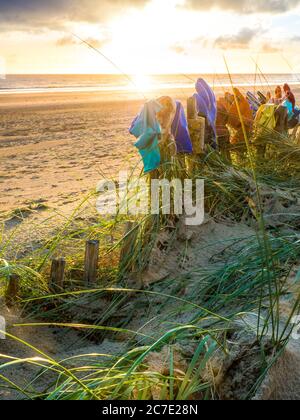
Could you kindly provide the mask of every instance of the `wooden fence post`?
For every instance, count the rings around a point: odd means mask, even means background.
[[[187,109],[188,123],[190,135],[193,147],[193,154],[188,157],[188,171],[193,174],[195,165],[200,159],[200,157],[203,153],[205,149],[205,136],[206,122],[205,118],[198,115],[197,110],[197,105],[195,97],[189,97],[187,103]]]
[[[192,97],[188,98],[187,103],[187,113],[188,119],[193,120],[197,118],[197,110],[196,99],[193,95]]]
[[[9,281],[7,289],[5,295],[5,301],[7,306],[10,307],[14,306],[15,303],[18,296],[19,288],[19,283],[20,279],[18,275],[14,274],[11,274],[9,277]]]
[[[99,241],[93,240],[91,240],[86,243],[85,257],[84,280],[87,286],[95,285],[97,281],[97,275],[99,260]]]
[[[59,292],[63,291],[64,287],[64,283],[65,273],[66,262],[64,258],[60,258],[58,259],[53,259],[52,261],[50,279],[50,284],[49,286],[51,291],[55,292]]]
[[[196,98],[192,97],[188,98],[188,102],[187,106],[188,112],[188,118],[189,128],[193,145],[194,153],[199,154],[203,153],[205,146],[205,134],[206,122],[205,118],[198,115],[197,111]]]

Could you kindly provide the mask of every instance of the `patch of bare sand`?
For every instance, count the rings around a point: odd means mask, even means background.
[[[78,330],[67,328],[33,326],[25,327],[20,324],[33,324],[34,320],[29,321],[22,318],[22,314],[16,308],[12,309],[8,309],[4,304],[0,299],[0,316],[4,317],[6,321],[6,332],[18,339],[8,337],[4,340],[0,340],[0,365],[11,361],[10,357],[22,359],[23,362],[1,369],[1,374],[22,389],[26,390],[26,396],[14,389],[12,389],[8,383],[0,378],[0,400],[13,400],[30,397],[31,393],[49,391],[56,379],[56,375],[49,370],[45,374],[41,374],[42,368],[31,363],[26,363],[26,359],[38,358],[45,359],[45,355],[59,362],[63,361],[64,366],[73,368],[85,364],[108,361],[112,357],[122,353],[126,348],[126,343],[104,340],[101,344],[97,345],[85,338],[83,333]],[[46,367],[51,365],[51,363],[41,362]],[[27,346],[20,341],[28,343],[31,347]]]
[[[162,321],[163,315],[157,312],[157,306],[166,298],[158,295],[161,290],[166,294],[172,294],[172,282],[182,289],[180,296],[184,299],[195,301],[191,297],[194,293],[193,291],[204,276],[203,273],[207,273],[211,270],[216,271],[218,267],[224,266],[228,257],[227,253],[229,249],[232,256],[244,247],[244,241],[255,235],[255,231],[245,224],[234,223],[228,220],[218,222],[211,218],[207,218],[202,226],[183,228],[183,220],[180,221],[179,226],[164,230],[158,234],[155,245],[149,259],[149,266],[145,272],[137,275],[133,274],[129,279],[130,287],[135,288],[152,286],[158,294],[157,296],[151,296],[152,305],[148,305],[149,298],[146,293],[144,297],[145,303],[137,307],[129,308],[134,314],[128,326],[130,330],[137,331],[149,337],[162,335],[166,332],[166,328],[182,324],[189,324],[195,314],[191,307],[190,310],[177,311],[182,304],[175,299],[169,298],[166,304],[165,313],[176,312],[169,320]],[[141,343],[151,343],[152,338],[136,338]],[[164,287],[164,281],[170,286]],[[189,279],[181,282],[183,278]]]
[[[245,224],[239,224],[226,221],[219,223],[208,217],[201,226],[191,227],[185,227],[183,218],[180,222],[178,230],[170,230],[161,232],[158,236],[153,250],[147,270],[142,277],[143,283],[147,286],[168,277],[177,277],[178,275],[190,272],[194,269],[204,268],[207,269],[211,266],[216,267],[217,257],[230,246],[232,247],[235,243],[240,244],[243,239],[247,239],[255,234],[254,230]]]

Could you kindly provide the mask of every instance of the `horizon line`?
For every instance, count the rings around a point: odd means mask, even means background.
[[[4,77],[9,76],[37,76],[41,75],[50,76],[107,76],[124,76],[124,74],[118,73],[71,73],[67,72],[57,73],[40,72],[32,73],[26,73],[19,72],[17,73],[7,73],[3,75]],[[188,73],[190,72],[183,73],[179,72],[171,73],[165,73],[145,73],[142,75],[149,76],[169,76],[202,75],[210,75],[212,76],[217,75],[221,75],[228,76],[228,73],[224,72],[194,72]],[[269,75],[299,75],[300,73],[289,71],[291,72],[266,72],[262,74]],[[238,72],[231,74],[238,75],[254,75],[260,73],[254,72]],[[128,73],[128,75],[137,75],[137,73]]]

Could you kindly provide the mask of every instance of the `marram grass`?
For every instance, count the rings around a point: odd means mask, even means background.
[[[32,350],[37,357],[24,359],[1,355],[0,378],[5,389],[14,389],[25,399],[71,400],[104,399],[218,399],[214,382],[209,382],[204,374],[217,351],[227,354],[226,336],[250,315],[254,315],[255,323],[248,327],[255,335],[258,343],[263,343],[267,336],[273,345],[273,358],[261,373],[249,394],[250,399],[276,359],[282,352],[290,337],[292,317],[299,312],[300,295],[295,301],[286,320],[282,321],[279,310],[280,300],[288,288],[287,281],[291,271],[300,260],[299,225],[300,215],[290,215],[282,228],[268,228],[260,193],[267,188],[293,194],[296,201],[300,199],[300,159],[300,149],[289,138],[268,132],[258,140],[265,145],[268,159],[255,158],[256,147],[251,138],[247,140],[248,152],[243,154],[242,163],[238,160],[231,163],[214,151],[209,152],[195,173],[195,177],[204,178],[206,187],[206,212],[217,220],[228,219],[235,223],[243,223],[249,219],[254,227],[254,234],[247,238],[235,238],[243,245],[238,255],[230,252],[233,245],[229,240],[226,260],[214,267],[194,267],[190,272],[168,279],[145,290],[126,287],[128,265],[134,264],[136,270],[142,272],[147,265],[157,234],[165,228],[168,222],[164,216],[136,218],[130,256],[123,266],[119,266],[119,251],[126,239],[122,233],[126,220],[118,215],[115,220],[95,220],[90,226],[76,220],[94,193],[87,196],[58,231],[54,238],[48,239],[30,254],[13,258],[9,251],[13,244],[15,231],[8,237],[1,235],[0,274],[3,289],[10,274],[15,273],[21,277],[21,299],[27,314],[41,320],[35,327],[48,326],[80,330],[87,336],[94,334],[110,337],[126,336],[127,348],[122,355],[82,354],[62,360],[55,360],[23,340],[10,336],[9,338]],[[101,254],[104,258],[99,274],[99,286],[92,290],[82,290],[81,281],[84,240],[96,237],[106,238],[101,245]],[[63,249],[68,256],[67,291],[52,296],[47,288],[50,259]],[[110,302],[93,325],[82,323],[63,322],[63,318],[70,308],[88,302],[93,302],[108,296]],[[117,324],[109,325],[109,320],[128,305],[132,311],[142,305],[146,313],[154,304],[158,314],[147,322],[149,334],[141,330],[135,332],[125,325],[131,320],[124,318]],[[13,382],[5,376],[6,369],[30,363],[39,369],[36,380],[50,376],[49,385],[43,392],[35,390],[35,379],[25,387],[19,387],[17,378]],[[158,354],[167,348],[168,363],[162,371],[152,369],[147,358],[153,353]],[[186,356],[186,365],[181,371],[176,365],[176,345],[192,345],[193,355]],[[178,165],[174,161],[161,176],[169,178],[178,174]],[[181,314],[186,314],[187,322],[179,321]],[[249,200],[250,193],[257,197],[256,202]],[[187,293],[183,298],[181,292],[188,286]],[[22,328],[34,325],[28,321]]]

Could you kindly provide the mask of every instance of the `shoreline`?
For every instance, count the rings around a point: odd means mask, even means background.
[[[172,84],[174,85],[163,84],[156,86],[151,89],[142,90],[137,88],[125,86],[107,87],[88,86],[47,88],[0,88],[0,97],[2,98],[7,96],[32,95],[30,96],[43,95],[68,94],[85,94],[109,96],[110,95],[115,95],[117,100],[118,94],[119,92],[123,96],[130,97],[138,95],[152,96],[152,94],[167,91],[171,92],[178,91],[189,91],[194,89],[194,83],[188,84]],[[274,82],[270,82],[266,81],[255,84],[243,82],[244,83],[234,83],[234,87],[241,88],[246,88],[250,90],[255,90],[261,88],[266,88],[271,89],[282,83],[282,81]],[[212,88],[216,91],[231,88],[231,83],[214,83]],[[288,83],[292,86],[300,86],[300,80],[298,81],[292,81]]]
[[[79,87],[76,87],[38,88],[0,88],[0,95],[24,95],[28,94],[32,95],[41,94],[63,94],[89,93],[93,94],[98,93],[109,94],[113,94],[117,92],[121,92],[128,95],[136,94],[137,89],[131,88],[127,86],[105,87],[101,86],[101,87],[94,86],[94,87],[85,86]],[[157,92],[161,90],[165,91],[167,90],[171,91],[178,90],[189,90],[194,88],[194,83],[188,84],[175,84],[171,86],[166,84],[162,84],[153,88],[145,91],[145,93],[153,91],[153,92]],[[255,84],[249,83],[234,83],[234,86],[240,88],[247,88],[252,89],[262,87],[276,87],[276,85],[281,83],[281,81],[277,83],[273,82],[267,82]],[[214,83],[214,89],[232,88],[230,83]],[[300,86],[300,81],[289,82],[289,85],[294,86]]]
[[[126,102],[132,103],[136,102],[141,104],[148,100],[154,99],[160,96],[171,96],[183,102],[196,91],[192,85],[183,89],[174,87],[160,90],[153,90],[145,92],[137,92],[124,90],[117,93],[112,91],[84,91],[52,92],[48,91],[43,93],[39,92],[18,94],[14,93],[0,93],[0,106],[1,112],[15,108],[16,110],[40,107],[40,108],[57,107],[68,105],[78,106],[83,104],[96,103],[109,105],[110,104]],[[259,84],[255,87],[249,83],[242,86],[246,89],[241,89],[242,93],[246,93],[247,90],[265,90],[266,86]],[[231,90],[231,86],[225,86],[219,87],[215,84],[214,91],[217,97]],[[298,100],[300,100],[300,83],[290,84],[295,87],[294,92]],[[268,90],[274,90],[277,85],[268,85]],[[239,85],[233,85],[238,87]]]

